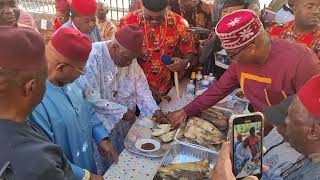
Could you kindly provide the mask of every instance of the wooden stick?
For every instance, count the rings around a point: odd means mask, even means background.
[[[176,91],[178,99],[180,99],[180,91],[179,84],[178,73],[176,72],[174,72],[174,79]]]

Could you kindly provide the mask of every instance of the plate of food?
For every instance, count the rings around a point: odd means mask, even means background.
[[[159,150],[161,145],[159,144],[161,143],[156,140],[152,139],[141,139],[137,141],[135,145],[136,148],[143,152],[153,152]]]
[[[154,180],[190,179],[209,179],[212,170],[215,164],[217,156],[217,153],[208,152],[200,148],[192,147],[181,144],[174,144],[167,153],[162,160],[161,165],[155,173]]]
[[[249,99],[246,98],[245,95],[241,89],[239,88],[240,89],[236,89],[232,94],[233,98],[241,102],[248,103],[250,103]]]
[[[127,150],[133,153],[150,157],[161,157],[165,155],[170,146],[170,144],[174,138],[176,131],[172,129],[170,124],[156,124],[153,117],[144,117],[136,120],[130,129],[125,140],[124,144]],[[142,148],[141,146],[141,142],[145,142],[147,140],[151,142],[155,146],[153,150],[152,145],[148,144],[143,146],[149,146]],[[159,149],[157,143],[154,142],[159,142]]]

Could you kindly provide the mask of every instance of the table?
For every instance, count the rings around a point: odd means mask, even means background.
[[[162,158],[150,158],[143,156],[134,154],[125,149],[120,155],[118,164],[113,164],[104,175],[104,178],[108,180],[152,180],[153,176],[156,172],[161,163]],[[166,111],[174,111],[182,108],[194,99],[186,97],[186,87],[189,80],[185,78],[185,80],[180,81],[180,93],[181,97],[179,100],[176,93],[175,86],[170,90],[168,94],[172,99],[170,102],[164,100],[160,105],[161,108]],[[235,102],[231,99],[233,98],[229,96],[225,98],[224,103],[220,103],[219,107],[227,107],[231,105],[226,102],[233,102],[232,105],[235,109],[240,109],[236,110],[241,112],[245,109],[241,103]]]
[[[134,154],[125,149],[120,155],[119,158],[119,162],[116,164],[114,163],[105,174],[104,177],[107,180],[152,180],[154,175],[156,172],[161,163],[162,158],[150,158],[143,156]]]

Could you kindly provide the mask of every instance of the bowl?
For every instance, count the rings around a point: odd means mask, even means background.
[[[161,143],[156,140],[152,139],[141,139],[139,140],[135,143],[135,147],[141,151],[144,152],[153,152],[159,150],[161,145],[159,144]],[[146,150],[148,149],[142,149],[142,145],[144,145],[145,144],[150,144],[154,145],[154,149]]]

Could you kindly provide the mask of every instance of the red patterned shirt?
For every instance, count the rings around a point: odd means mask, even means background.
[[[160,94],[166,94],[170,90],[172,83],[172,74],[166,66],[161,61],[161,56],[166,54],[172,57],[181,57],[187,53],[192,53],[193,49],[193,39],[191,34],[186,31],[189,27],[188,22],[182,17],[170,11],[167,12],[166,17],[162,24],[158,27],[154,28],[149,25],[143,17],[142,9],[132,12],[125,16],[120,20],[120,28],[127,24],[131,24],[136,26],[145,32],[145,37],[143,45],[143,57],[138,60],[138,61],[144,72],[148,80],[150,86],[158,90]]]
[[[299,43],[304,45],[312,49],[317,55],[320,60],[320,26],[316,29],[308,33],[302,34],[298,33],[293,30],[294,24],[294,20],[283,25],[277,25],[271,28],[269,32],[270,35],[279,37],[282,39],[284,39]]]

